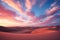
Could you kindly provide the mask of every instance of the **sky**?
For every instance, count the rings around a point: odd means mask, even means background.
[[[20,27],[25,26],[25,27],[28,26],[34,26],[36,27],[41,26],[39,27],[44,26],[60,26],[59,23],[60,25],[60,0],[0,0],[0,26],[22,26]]]

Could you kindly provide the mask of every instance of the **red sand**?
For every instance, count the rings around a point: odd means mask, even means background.
[[[59,37],[60,31],[48,30],[44,28],[43,29],[39,29],[35,30],[30,34],[22,34],[10,33],[4,32],[0,32],[0,40],[59,40],[60,38]]]
[[[58,32],[54,30],[55,31],[51,30],[48,30],[48,28],[43,28],[41,29],[37,29],[33,31],[32,30],[32,34],[47,34],[55,32]]]

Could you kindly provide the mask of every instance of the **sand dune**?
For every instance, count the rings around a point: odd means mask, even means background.
[[[37,29],[33,31],[29,34],[30,33],[26,34],[20,34],[14,33],[4,32],[0,32],[0,40],[59,40],[60,38],[59,39],[60,35],[59,37],[60,31],[56,30],[49,30],[46,28],[39,28],[41,29]]]

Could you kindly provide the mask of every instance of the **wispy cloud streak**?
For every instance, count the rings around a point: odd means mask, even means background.
[[[33,5],[36,3],[36,0],[32,0],[32,1],[30,0],[26,0],[25,5],[27,10],[31,10]]]
[[[15,0],[2,0],[2,1],[10,6],[15,9],[19,12],[20,12],[21,15],[23,12],[24,12],[20,3],[18,1],[17,4],[13,1]],[[19,5],[19,6],[18,7],[18,5]]]
[[[40,3],[40,7],[41,7],[45,4],[47,0],[41,0]]]
[[[54,14],[59,10],[60,10],[58,7],[54,7],[51,9],[46,11],[47,13],[47,15],[51,15]]]

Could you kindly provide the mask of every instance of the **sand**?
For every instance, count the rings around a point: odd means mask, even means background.
[[[20,34],[14,33],[2,32],[0,32],[0,40],[60,40],[60,37],[59,39],[60,36],[59,37],[60,32],[60,31],[56,30],[49,30],[46,28],[41,28],[43,29],[38,29],[33,31],[29,34],[22,34],[18,33]]]

